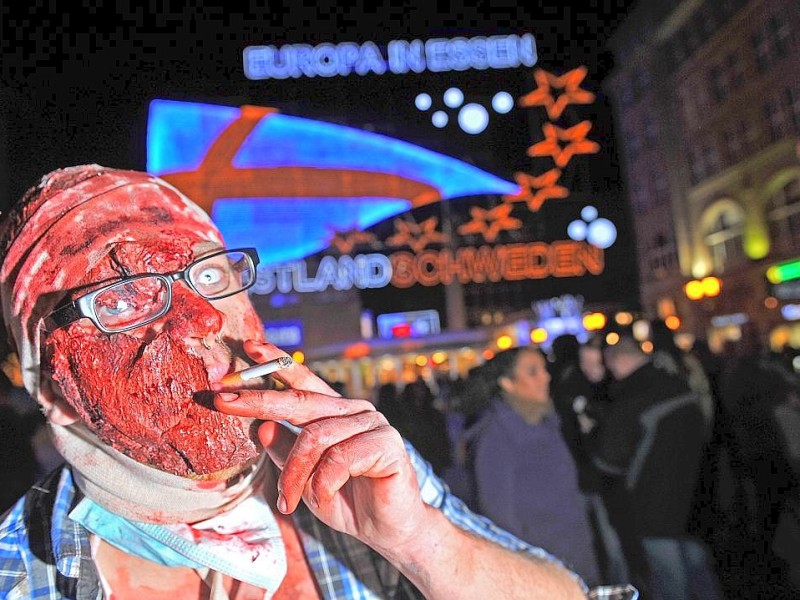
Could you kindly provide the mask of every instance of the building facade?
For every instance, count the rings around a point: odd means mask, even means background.
[[[649,317],[679,316],[682,331],[707,340],[716,351],[738,338],[744,322],[751,321],[772,348],[800,347],[800,274],[788,266],[800,257],[800,4],[795,0],[641,0],[609,43],[616,65],[605,86],[614,108],[622,171],[636,232],[642,308]],[[697,280],[716,284],[717,277],[722,286],[712,285],[706,294]],[[783,277],[773,276],[783,266]]]

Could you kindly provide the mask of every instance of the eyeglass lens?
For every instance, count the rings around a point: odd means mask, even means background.
[[[156,319],[168,310],[170,300],[169,279],[162,275],[144,276],[121,282],[102,291],[94,298],[93,307],[99,323],[107,330],[114,331],[130,328]],[[231,251],[198,260],[189,267],[186,276],[190,283],[197,293],[208,299],[222,298],[245,289],[251,285],[255,277],[255,268],[249,255],[243,252]]]
[[[165,311],[169,301],[169,284],[167,278],[156,276],[150,276],[124,281],[103,291],[94,298],[94,311],[101,325],[110,331],[131,327],[141,322],[156,318]]]
[[[209,299],[225,296],[239,291],[249,286],[255,274],[250,257],[246,253],[233,251],[199,260],[190,267],[187,277],[197,292],[201,295]]]

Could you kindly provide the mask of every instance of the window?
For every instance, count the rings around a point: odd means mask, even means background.
[[[698,119],[698,107],[695,99],[689,91],[686,91],[680,95],[681,104],[685,120],[689,126],[694,126]]]
[[[710,69],[709,75],[711,95],[717,102],[723,102],[728,96],[729,92],[728,75],[725,69],[721,66],[716,66]]]
[[[786,88],[784,92],[784,101],[792,120],[794,127],[796,133],[800,134],[800,94],[797,90],[790,88]]]
[[[771,198],[767,206],[767,216],[769,223],[770,235],[772,240],[777,243],[781,243],[788,248],[796,248],[800,243],[800,179],[794,179],[788,183]]]
[[[675,245],[673,241],[662,234],[658,234],[653,240],[647,253],[647,265],[656,278],[660,278],[674,270],[677,265],[677,257]]]
[[[710,251],[713,262],[715,272],[722,273],[726,267],[740,261],[744,257],[742,240],[743,220],[741,213],[732,209],[728,209],[720,213],[708,231],[705,237],[705,242]]]
[[[728,164],[735,164],[743,156],[745,143],[744,138],[745,134],[744,127],[739,124],[732,124],[724,133],[726,156]]]
[[[768,127],[771,141],[775,142],[786,136],[788,132],[788,118],[786,112],[786,108],[782,99],[774,98],[764,103],[763,107],[764,117]]]
[[[696,147],[691,147],[689,156],[690,164],[690,174],[692,183],[697,183],[705,177],[705,162],[702,150]]]
[[[744,83],[745,79],[744,66],[738,51],[727,55],[725,63],[731,85],[733,88],[740,88]],[[735,89],[731,91],[735,93]]]
[[[644,141],[648,145],[652,145],[656,143],[658,136],[658,126],[656,120],[650,115],[646,115],[644,119],[643,128]]]
[[[669,182],[665,172],[660,169],[655,178],[654,182],[655,196],[656,200],[659,204],[667,202],[669,199]]]
[[[791,31],[788,23],[785,19],[781,20],[774,14],[763,27],[762,27],[751,36],[751,41],[756,58],[756,61],[759,71],[764,71],[774,62],[784,57],[788,54],[790,37]]]

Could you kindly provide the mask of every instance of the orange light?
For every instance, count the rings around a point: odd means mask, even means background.
[[[490,349],[486,349],[482,351],[482,355],[485,360],[491,360],[495,355],[494,351]]]
[[[305,361],[305,356],[303,352],[299,350],[297,350],[292,353],[292,358],[295,362],[299,364],[303,364]]]
[[[605,340],[607,344],[607,345],[611,346],[616,345],[619,341],[620,337],[618,333],[614,332],[609,332],[606,336]]]
[[[633,315],[629,312],[620,312],[615,315],[615,319],[616,323],[623,326],[630,325],[633,321]]]
[[[701,283],[703,293],[707,297],[714,297],[720,294],[721,290],[721,280],[716,277],[710,276],[702,279],[700,283]]]
[[[698,280],[693,280],[685,283],[684,289],[686,296],[691,300],[697,300],[702,299],[704,295],[703,284]]]
[[[548,337],[548,333],[546,329],[542,328],[536,328],[531,331],[530,336],[532,343],[540,344],[546,341]]]
[[[675,315],[669,315],[664,321],[666,327],[673,331],[677,330],[681,324],[680,318]]]
[[[447,360],[447,353],[441,351],[437,351],[432,354],[431,360],[435,365],[439,365],[443,363]]]
[[[496,341],[497,348],[501,350],[505,350],[511,348],[513,344],[513,339],[508,334],[503,334],[498,337]]]
[[[778,300],[774,297],[770,296],[766,298],[765,297],[764,303],[765,307],[769,309],[773,309],[777,308],[778,304]]]
[[[602,329],[606,324],[606,318],[604,314],[598,312],[585,314],[582,321],[584,328],[588,331],[596,331]]]
[[[346,347],[343,352],[343,356],[350,359],[361,358],[369,355],[370,351],[370,347],[368,343],[364,342],[357,342]]]
[[[654,348],[652,342],[648,340],[641,343],[641,347],[644,352],[648,354],[652,353]]]

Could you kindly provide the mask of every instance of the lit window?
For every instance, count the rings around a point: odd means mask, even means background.
[[[711,253],[715,271],[720,273],[724,272],[726,267],[739,261],[744,257],[742,240],[743,226],[743,216],[740,211],[729,209],[721,212],[708,231],[705,237],[705,242]]]
[[[800,240],[800,179],[794,179],[788,183],[771,198],[767,207],[771,238],[778,243],[782,243],[789,248],[796,248]]]

